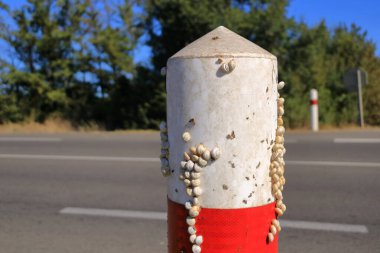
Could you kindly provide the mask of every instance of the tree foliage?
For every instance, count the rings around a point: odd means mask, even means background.
[[[9,51],[0,56],[0,123],[22,121],[32,116],[37,122],[52,117],[58,117],[70,120],[75,126],[95,122],[109,129],[136,128],[156,128],[165,117],[165,79],[159,73],[169,57],[191,42],[218,26],[224,25],[278,56],[280,78],[288,83],[284,90],[287,106],[286,123],[292,127],[302,127],[308,124],[309,90],[314,87],[319,90],[320,119],[323,124],[340,125],[355,123],[357,119],[356,93],[347,92],[343,84],[343,76],[350,68],[361,67],[369,73],[369,83],[364,89],[365,118],[369,124],[380,125],[380,60],[375,53],[375,44],[367,38],[366,32],[354,25],[336,27],[330,30],[323,21],[312,27],[297,21],[287,15],[289,1],[281,0],[182,0],[148,0],[144,1],[122,0],[29,0],[20,8],[12,10],[0,1],[0,38]],[[151,65],[138,66],[134,62],[134,53],[137,45],[142,43],[148,45],[152,49]]]

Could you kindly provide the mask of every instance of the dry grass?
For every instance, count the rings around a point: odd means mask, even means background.
[[[60,119],[50,119],[42,123],[43,124],[32,121],[28,121],[23,123],[8,123],[0,125],[0,133],[6,134],[9,133],[63,133],[80,132],[103,133],[106,131],[101,127],[94,123],[87,124],[86,126],[74,127],[72,125],[69,121],[67,121]],[[380,131],[380,127],[368,126],[361,128],[356,125],[333,126],[329,125],[320,125],[320,132],[351,131]],[[157,130],[147,130],[131,129],[129,130],[120,130],[112,131],[112,133],[135,133],[133,134],[157,133]],[[302,128],[298,128],[292,129],[287,128],[286,130],[290,132],[310,132],[310,130],[307,126]]]
[[[0,134],[5,134],[18,133],[22,134],[35,133],[67,133],[80,132],[99,133],[103,133],[107,131],[105,129],[94,123],[90,123],[86,125],[78,127],[74,127],[70,122],[60,119],[50,119],[42,123],[38,123],[33,121],[29,121],[22,123],[12,123],[0,124]],[[146,130],[133,129],[129,130],[123,130],[109,131],[109,133],[132,133],[136,134],[143,133],[157,133],[157,130]]]

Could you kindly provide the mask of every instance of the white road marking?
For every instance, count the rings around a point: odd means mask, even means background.
[[[342,224],[332,223],[320,222],[300,221],[280,220],[281,224],[282,227],[289,228],[301,229],[310,230],[331,231],[336,232],[340,232],[361,233],[368,233],[368,228],[364,225]]]
[[[60,214],[80,215],[95,216],[101,216],[119,218],[141,219],[162,220],[167,220],[167,213],[163,212],[134,211],[128,210],[122,210],[100,209],[86,208],[70,207],[66,207],[59,211]],[[289,228],[310,230],[329,231],[339,232],[356,233],[368,233],[368,228],[364,225],[342,224],[333,223],[317,222],[301,221],[281,220],[281,226],[284,228]]]
[[[61,142],[62,140],[62,138],[48,137],[0,137],[0,142]]]
[[[127,157],[105,156],[85,156],[63,155],[49,155],[27,154],[0,154],[0,158],[7,159],[25,159],[48,160],[60,160],[83,161],[91,161],[126,162],[159,162],[159,158],[149,157]],[[380,167],[380,163],[372,162],[351,162],[329,161],[304,161],[290,160],[286,160],[286,165],[294,165],[317,166],[323,166],[358,167]]]
[[[62,209],[59,213],[62,214],[86,215],[91,216],[104,216],[109,217],[126,218],[145,219],[162,220],[166,220],[167,218],[167,214],[163,212],[155,212],[141,211],[119,210],[103,209],[83,208],[71,207],[67,207]]]
[[[368,143],[366,144],[375,143],[380,143],[380,138],[334,138],[334,143]]]
[[[330,161],[299,161],[285,160],[286,165],[296,165],[315,166],[329,166],[348,167],[376,167],[380,168],[380,163],[368,162],[350,162]]]
[[[158,158],[140,157],[123,157],[101,156],[84,156],[62,155],[44,155],[24,154],[0,154],[0,158],[11,159],[26,159],[49,160],[69,160],[92,161],[100,161],[133,162],[158,162],[159,160]]]

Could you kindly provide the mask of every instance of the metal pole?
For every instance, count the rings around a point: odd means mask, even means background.
[[[364,113],[363,109],[362,94],[362,87],[361,72],[359,68],[357,71],[358,93],[358,98],[359,116],[359,122],[361,127],[363,128],[364,126]]]
[[[310,92],[310,116],[311,130],[315,132],[317,132],[319,129],[319,121],[318,102],[318,91],[315,89],[311,89]]]
[[[284,86],[284,82],[277,83],[277,58],[270,53],[224,27],[218,27],[178,52],[167,61],[167,124],[162,124],[161,130],[162,144],[162,172],[168,179],[168,253],[184,252],[227,253],[237,252],[246,253],[278,253],[278,232],[282,230],[277,218],[282,215],[286,208],[283,202],[282,191],[285,183],[284,172],[284,131],[282,116],[284,112],[284,99],[279,96],[278,90]]]

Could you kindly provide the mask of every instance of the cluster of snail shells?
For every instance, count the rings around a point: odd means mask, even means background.
[[[181,161],[181,165],[182,173],[180,174],[180,178],[184,183],[186,187],[186,192],[188,196],[193,198],[185,203],[185,207],[188,211],[189,216],[185,219],[188,226],[189,239],[192,244],[192,249],[193,253],[201,253],[201,245],[203,242],[203,235],[197,235],[197,231],[195,226],[196,218],[199,214],[201,210],[199,198],[202,194],[201,181],[200,181],[202,169],[207,165],[209,161],[218,159],[220,156],[220,152],[219,148],[215,147],[210,151],[201,143],[196,146],[190,147],[189,152],[184,152],[183,156],[183,161]],[[182,136],[183,140],[187,142],[191,140],[191,134],[188,132],[184,132]]]
[[[161,166],[161,172],[163,175],[164,176],[168,176],[170,175],[169,158],[169,147],[170,147],[168,139],[168,131],[166,122],[161,122],[160,124],[160,128],[161,148],[161,152],[160,156]]]
[[[272,154],[270,168],[270,174],[272,181],[272,194],[276,200],[276,204],[275,211],[278,217],[282,216],[286,210],[286,206],[283,202],[283,196],[282,192],[285,184],[284,169],[285,163],[283,158],[286,151],[284,147],[284,135],[285,131],[284,124],[282,116],[284,115],[284,98],[278,96],[277,103],[277,123],[276,136],[274,144],[272,150]],[[270,227],[270,231],[268,234],[268,241],[271,242],[273,241],[276,234],[281,231],[280,223],[277,219],[273,219]],[[286,83],[283,82],[278,83],[278,89],[282,89]]]

